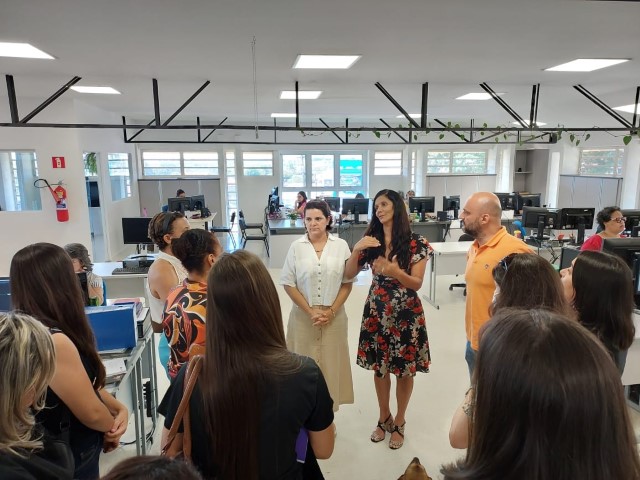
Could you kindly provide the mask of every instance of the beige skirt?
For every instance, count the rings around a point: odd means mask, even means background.
[[[336,316],[327,326],[313,326],[311,319],[301,309],[294,305],[290,314],[287,329],[287,345],[289,350],[298,354],[307,356],[315,360],[322,372],[333,400],[333,411],[338,411],[340,404],[354,404],[354,396],[348,342],[348,320],[343,306],[336,312]]]

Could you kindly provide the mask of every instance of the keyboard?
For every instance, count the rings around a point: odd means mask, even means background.
[[[128,267],[126,268],[122,267],[118,267],[120,268],[115,268],[112,272],[113,275],[119,275],[140,274],[148,274],[149,268],[150,267]]]

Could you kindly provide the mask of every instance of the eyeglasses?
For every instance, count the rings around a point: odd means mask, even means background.
[[[513,253],[508,255],[499,261],[499,264],[505,272],[507,271],[510,264],[513,259],[517,254],[518,253]]]
[[[627,219],[626,217],[620,217],[616,218],[611,218],[611,220],[616,222],[619,223],[625,223]]]

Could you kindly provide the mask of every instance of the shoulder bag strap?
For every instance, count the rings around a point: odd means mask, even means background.
[[[202,356],[199,355],[192,358],[189,362],[184,381],[184,389],[182,398],[168,434],[166,443],[162,449],[162,454],[166,455],[170,448],[177,434],[181,422],[185,417],[183,439],[183,453],[187,456],[186,444],[188,444],[188,458],[190,458],[191,450],[191,430],[189,422],[190,418],[189,413],[189,401],[197,380],[202,364]]]

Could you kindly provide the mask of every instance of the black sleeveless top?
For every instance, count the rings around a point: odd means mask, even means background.
[[[89,445],[93,445],[98,441],[102,442],[103,433],[92,429],[81,423],[64,403],[49,386],[46,395],[45,408],[36,414],[36,421],[53,437],[62,439],[69,442],[73,454],[85,451]],[[86,374],[93,385],[97,375],[97,373],[85,355],[79,352],[80,358]],[[62,333],[60,329],[50,328],[51,335]],[[99,398],[98,392],[95,393]]]

